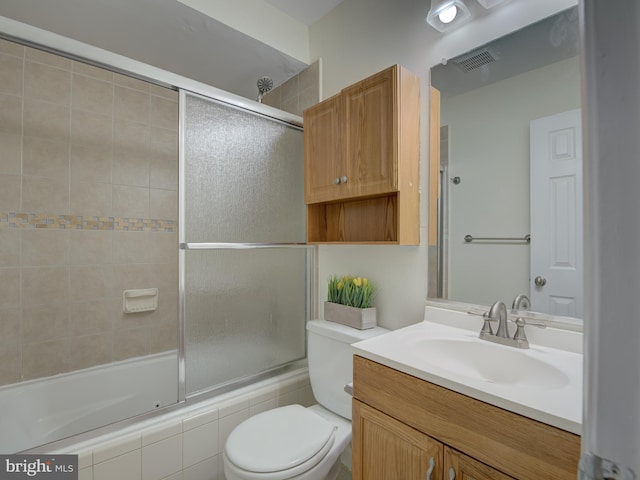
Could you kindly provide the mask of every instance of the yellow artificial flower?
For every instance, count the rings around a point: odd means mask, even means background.
[[[342,289],[343,286],[343,282],[338,282],[337,287],[338,290]]]
[[[358,286],[358,287],[362,285],[362,279],[359,277],[357,277],[353,279],[353,281],[354,285]]]

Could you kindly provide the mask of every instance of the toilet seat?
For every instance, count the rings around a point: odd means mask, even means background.
[[[303,473],[316,465],[327,455],[335,440],[335,431],[337,427],[326,419],[310,410],[299,405],[290,405],[261,413],[241,423],[230,435],[226,442],[225,453],[229,466],[244,478],[266,480],[287,479]]]

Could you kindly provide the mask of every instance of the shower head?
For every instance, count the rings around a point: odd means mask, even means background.
[[[266,76],[262,76],[257,80],[258,96],[258,101],[261,102],[264,94],[270,91],[273,87],[273,81],[270,77]]]

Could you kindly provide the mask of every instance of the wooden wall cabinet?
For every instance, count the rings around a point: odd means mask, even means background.
[[[580,437],[576,435],[496,407],[403,373],[361,357],[354,356],[354,384],[352,462],[354,480],[539,480],[576,480],[580,450]]]
[[[304,125],[305,202],[307,206],[307,238],[309,243],[368,243],[419,244],[419,137],[420,87],[418,78],[400,66],[396,65],[344,89],[340,93],[304,111]]]

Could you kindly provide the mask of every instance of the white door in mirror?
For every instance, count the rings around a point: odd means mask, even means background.
[[[581,110],[577,109],[530,121],[530,176],[531,250],[530,295],[533,310],[556,315],[583,318],[583,222],[582,199],[582,155]]]

